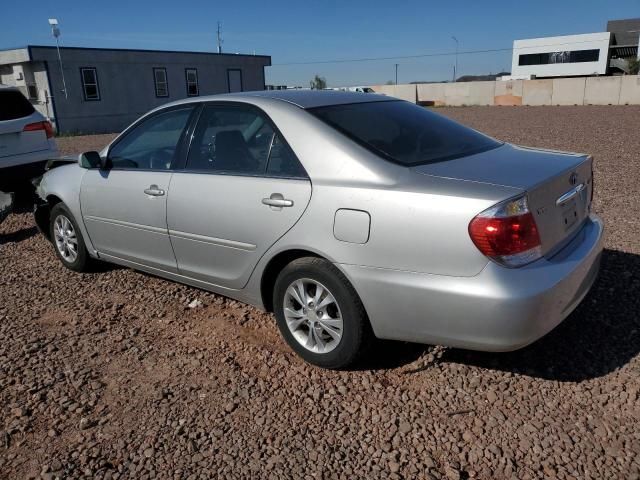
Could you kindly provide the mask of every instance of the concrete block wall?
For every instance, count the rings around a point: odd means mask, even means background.
[[[374,89],[376,92],[391,96],[415,103],[416,103],[417,98],[416,94],[417,90],[417,86],[414,84],[401,84],[399,85],[384,85],[376,86]]]
[[[523,105],[536,106],[551,105],[553,81],[548,79],[542,80],[534,80],[524,81],[522,103]]]
[[[640,75],[636,75],[634,76],[625,76],[621,78],[621,87],[619,99],[619,105],[640,105]]]
[[[446,84],[444,91],[445,97],[445,104],[452,106],[477,105],[494,105],[495,82],[461,82],[457,83]]]
[[[522,105],[523,89],[523,80],[512,80],[508,81],[503,81],[495,82],[494,101],[494,105],[505,106],[513,106]]]
[[[475,82],[443,83],[372,86],[375,91],[416,103],[437,106],[463,106],[490,105],[507,106],[528,105],[532,106],[545,105],[615,105],[640,104],[640,75],[631,76],[599,77],[579,77],[548,79]]]
[[[553,79],[551,105],[582,105],[583,103],[586,81],[586,77],[580,77],[578,78],[563,78]]]
[[[480,81],[476,82],[470,82],[469,97],[469,104],[486,106],[494,104],[496,82],[490,81]]]
[[[585,91],[583,104],[588,105],[618,105],[620,96],[621,84],[622,77],[616,76],[618,77],[590,77],[586,79]]]
[[[445,86],[448,84],[442,83],[434,83],[430,84],[417,84],[417,98],[419,102],[427,103],[434,106],[442,106],[446,105],[445,92]]]

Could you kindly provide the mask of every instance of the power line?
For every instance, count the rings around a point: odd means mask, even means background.
[[[349,63],[389,60],[422,58],[446,56],[456,55],[456,52],[437,52],[424,54],[391,56],[387,57],[370,57],[350,59],[323,60],[317,61],[307,61],[297,62],[275,63],[271,66],[311,65],[320,64]],[[519,50],[532,49],[537,49],[547,47],[554,47],[566,45],[572,45],[588,43],[593,43],[595,40],[587,40],[583,41],[578,41],[541,45],[517,47]],[[512,51],[513,47],[503,48],[475,50],[457,51],[458,55],[489,53]]]
[[[447,52],[443,52],[441,53],[422,54],[414,55],[383,57],[376,57],[352,59],[328,60],[304,62],[294,62],[273,64],[272,66],[305,65],[318,64],[343,63],[362,62],[383,60],[406,59],[428,57],[455,55],[455,53]],[[486,50],[464,51],[458,52],[458,54],[466,54],[483,53],[513,50],[510,48],[508,49],[490,49]]]

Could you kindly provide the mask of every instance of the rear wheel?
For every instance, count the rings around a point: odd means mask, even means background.
[[[285,267],[277,278],[274,290],[274,308],[279,328],[286,341],[304,360],[321,367],[335,369],[344,368],[356,362],[364,352],[372,337],[370,326],[363,306],[353,287],[340,271],[328,261],[318,258],[307,257],[295,260]]]
[[[52,208],[50,216],[50,236],[57,256],[66,267],[77,272],[83,272],[88,270],[91,262],[91,260],[86,249],[82,235],[73,216],[63,204],[59,203]]]

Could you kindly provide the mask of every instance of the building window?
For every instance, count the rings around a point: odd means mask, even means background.
[[[197,73],[197,69],[192,68],[185,69],[186,82],[187,96],[198,96],[199,94],[198,78]]]
[[[519,66],[541,65],[571,63],[597,62],[599,60],[600,50],[598,49],[590,49],[588,50],[562,51],[519,55],[518,62]]]
[[[169,97],[168,82],[166,68],[153,68],[154,77],[155,91],[156,97]]]
[[[84,67],[80,69],[81,73],[81,77],[83,89],[84,99],[86,101],[100,101],[100,94],[98,81],[96,68],[92,67]]]

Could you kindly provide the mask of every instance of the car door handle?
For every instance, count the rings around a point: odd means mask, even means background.
[[[262,203],[271,207],[281,208],[284,207],[292,207],[294,204],[293,200],[285,199],[282,194],[274,193],[268,198],[263,198]]]
[[[165,191],[163,189],[159,189],[157,185],[151,185],[150,187],[144,190],[144,193],[151,196],[161,196],[165,195]]]

